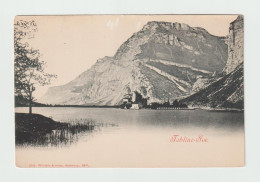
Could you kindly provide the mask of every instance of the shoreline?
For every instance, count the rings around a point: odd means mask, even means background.
[[[78,134],[82,132],[92,131],[96,125],[92,120],[87,119],[83,121],[74,120],[76,121],[69,123],[58,121],[53,120],[52,117],[47,117],[41,114],[34,113],[32,114],[15,112],[15,142],[16,146],[25,144],[38,145],[49,145],[47,144],[58,145],[62,143],[65,144],[74,140],[73,136]]]
[[[238,112],[240,113],[244,112],[244,109],[232,108],[217,108],[201,107],[197,107],[183,108],[161,107],[162,108],[153,109],[149,108],[135,109],[123,109],[124,110],[202,110],[214,112]],[[79,106],[73,105],[74,106],[69,105],[67,106],[33,106],[33,108],[47,108],[51,107],[62,108],[110,108],[121,109],[119,106],[85,106],[77,105]],[[22,108],[27,107],[29,106],[17,106],[14,108]]]

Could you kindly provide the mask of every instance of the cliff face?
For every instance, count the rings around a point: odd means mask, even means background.
[[[110,105],[120,104],[124,95],[130,92],[137,91],[145,97],[149,98],[149,102],[159,101],[163,101],[169,98],[172,99],[189,95],[192,91],[193,85],[199,77],[206,77],[210,75],[214,72],[221,72],[226,64],[227,56],[227,46],[222,38],[210,34],[204,29],[195,27],[191,27],[185,24],[164,22],[148,22],[139,32],[135,33],[125,42],[121,45],[113,57],[106,57],[99,60],[88,70],[81,74],[74,80],[64,85],[50,88],[44,96],[40,100],[41,103],[57,104],[81,104]]]
[[[244,58],[244,19],[242,15],[239,15],[237,19],[231,23],[230,24],[228,39],[228,58],[227,63],[223,71],[227,74],[233,71],[237,66],[243,62]]]
[[[222,107],[229,108],[227,107],[243,109],[244,105],[244,84],[243,65],[244,55],[243,57],[244,45],[244,40],[243,17],[238,15],[238,18],[230,24],[230,29],[228,37],[226,41],[228,45],[228,56],[227,63],[224,69],[222,74],[226,75],[215,80],[214,79],[210,80],[206,78],[203,80],[198,79],[194,84],[193,89],[196,93],[182,100],[182,101],[194,106],[217,107]]]
[[[223,67],[226,63],[227,53],[227,46],[222,38],[214,36],[208,33],[205,29],[196,27],[191,27],[186,24],[163,22],[148,22],[143,28],[142,30],[136,33],[120,46],[115,55],[114,58],[121,62],[137,59],[143,59],[147,58],[156,59],[160,60],[160,59],[183,64],[213,72],[216,71],[222,71]]]

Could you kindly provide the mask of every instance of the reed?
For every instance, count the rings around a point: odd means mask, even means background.
[[[30,145],[55,145],[57,146],[66,144],[71,143],[77,140],[78,136],[87,132],[90,132],[94,130],[96,126],[96,121],[89,119],[75,119],[69,120],[65,122],[57,122],[47,117],[37,114],[29,115],[21,113],[16,113],[16,144],[19,145],[25,145],[23,144]]]

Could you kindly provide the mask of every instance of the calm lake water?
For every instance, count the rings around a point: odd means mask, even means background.
[[[52,107],[44,108],[40,107],[38,108],[33,108],[33,112],[52,118],[56,121],[65,122],[71,122],[81,120],[93,120],[99,127],[92,131],[80,134],[75,141],[69,144],[56,146],[34,146],[28,145],[16,146],[16,162],[17,166],[30,167],[34,166],[39,167],[193,167],[216,166],[239,166],[243,165],[244,159],[244,113],[220,112],[216,112],[201,110],[125,110],[113,108],[88,108]],[[201,138],[208,142],[177,142],[178,137],[184,137],[192,139]],[[28,108],[19,107],[14,110],[17,112],[28,112]],[[176,139],[173,142],[174,135],[178,135]]]

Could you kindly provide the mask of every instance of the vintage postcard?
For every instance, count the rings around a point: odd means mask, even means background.
[[[16,166],[26,168],[162,168],[185,167],[237,167],[244,166],[244,75],[243,71],[244,49],[244,15],[79,15],[70,16],[16,16],[14,22],[15,127],[15,148]]]

